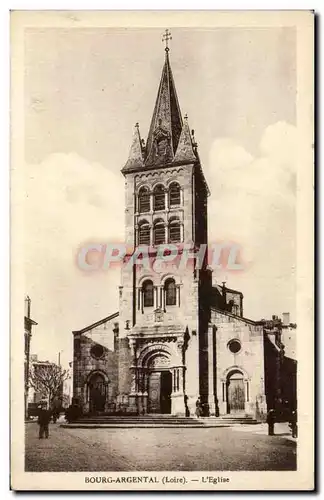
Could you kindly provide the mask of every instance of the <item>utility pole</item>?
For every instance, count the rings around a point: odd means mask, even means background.
[[[29,296],[25,296],[25,309],[24,324],[25,354],[25,389],[24,393],[25,413],[25,419],[28,419],[28,403],[29,381],[30,359],[30,346],[32,334],[32,326],[38,324],[31,319],[31,300]]]

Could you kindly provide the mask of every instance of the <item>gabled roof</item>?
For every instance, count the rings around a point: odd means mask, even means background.
[[[241,296],[243,296],[243,293],[240,291],[226,287],[227,286],[223,287],[223,286],[218,284],[214,284],[213,287],[214,288],[216,288],[221,292],[224,288],[226,292],[228,292],[240,295]]]
[[[259,321],[255,321],[248,318],[247,318],[237,315],[234,314],[212,306],[211,309],[212,310],[220,314],[225,316],[232,317],[232,318],[245,323],[257,326],[261,326],[264,324],[263,323]]]
[[[101,320],[86,327],[80,330],[74,331],[71,332],[74,334],[81,334],[93,329],[119,316],[119,312],[117,312],[115,313],[110,315]]]

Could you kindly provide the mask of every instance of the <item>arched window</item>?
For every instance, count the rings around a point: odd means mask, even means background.
[[[180,223],[179,219],[175,218],[170,220],[169,225],[169,230],[168,241],[169,243],[173,243],[180,242],[181,240],[181,230]]]
[[[153,290],[153,282],[150,280],[146,280],[143,284],[142,288],[143,294],[143,303],[144,307],[151,307],[154,305]]]
[[[170,185],[169,190],[169,207],[180,205],[181,201],[181,192],[179,184],[175,182],[174,182]]]
[[[148,222],[147,221],[143,221],[139,224],[138,243],[140,245],[150,245],[150,226]]]
[[[139,190],[138,201],[138,209],[139,213],[143,213],[151,211],[150,210],[150,195],[148,187],[143,187]]]
[[[171,278],[165,281],[165,295],[166,305],[169,306],[176,305],[176,287],[174,279]]]
[[[165,210],[165,190],[163,186],[159,185],[154,188],[153,195],[153,210],[156,211],[161,210]]]
[[[153,234],[153,239],[154,245],[163,244],[165,243],[165,225],[163,220],[161,218],[154,223]]]

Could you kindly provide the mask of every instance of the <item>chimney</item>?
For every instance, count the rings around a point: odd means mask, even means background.
[[[285,326],[289,326],[290,322],[290,313],[288,312],[284,312],[283,315],[283,325]]]
[[[26,296],[25,299],[25,316],[28,318],[30,318],[31,310],[31,300],[29,296]]]
[[[118,350],[119,334],[119,324],[120,323],[116,322],[114,324],[113,334],[114,332],[114,351],[116,352]]]
[[[222,294],[224,299],[226,300],[226,283],[224,280],[222,283]]]

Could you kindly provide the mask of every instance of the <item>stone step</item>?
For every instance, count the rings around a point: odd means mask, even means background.
[[[211,424],[201,422],[197,423],[193,422],[189,422],[185,424],[181,423],[170,423],[168,424],[156,422],[157,423],[141,423],[137,422],[123,423],[104,423],[100,422],[94,423],[78,422],[68,424],[62,424],[59,426],[66,428],[82,428],[86,429],[97,428],[108,428],[112,429],[117,428],[122,428],[126,429],[133,428],[139,429],[143,428],[147,429],[150,428],[154,429],[159,428],[201,428],[201,429],[205,428],[228,427],[231,425],[223,422],[213,423],[209,423]]]
[[[75,428],[173,428],[190,427],[194,428],[223,427],[227,427],[235,425],[250,424],[255,424],[259,422],[249,416],[240,416],[234,417],[229,415],[217,417],[203,417],[198,419],[191,417],[186,417],[166,415],[122,416],[103,415],[99,416],[83,417],[77,421],[69,424],[65,423],[61,425],[62,427]]]

